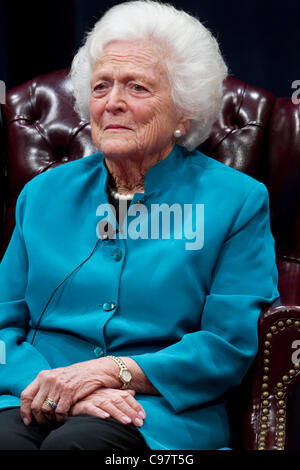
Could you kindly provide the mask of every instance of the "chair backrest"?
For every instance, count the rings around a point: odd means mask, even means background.
[[[283,303],[294,305],[300,305],[300,288],[299,284],[300,276],[300,105],[294,104],[290,98],[278,98],[275,102],[269,126],[268,149],[268,186],[270,197],[270,203],[272,231],[276,242],[277,264],[279,272],[279,288]]]
[[[2,108],[0,105],[0,260],[1,258],[1,242],[3,239],[4,217],[5,217],[5,164],[4,143],[5,139],[4,132],[4,128],[2,114]]]
[[[5,250],[14,226],[14,212],[16,200],[24,184],[37,174],[64,163],[93,153],[96,149],[91,140],[89,124],[81,120],[73,108],[73,99],[71,85],[67,69],[37,77],[9,91],[6,98],[6,103],[3,107],[3,121],[6,140],[5,145],[6,165],[5,196],[5,222],[1,253]],[[224,86],[224,94],[223,109],[219,119],[216,123],[210,137],[201,147],[207,154],[268,184],[269,180],[268,143],[269,123],[275,101],[274,95],[267,91],[250,86],[232,77],[228,77]]]
[[[267,186],[270,195],[271,227],[275,239],[281,299],[285,305],[300,305],[300,129],[300,107],[287,98],[278,99],[271,92],[252,86],[233,77],[228,77],[224,84],[223,108],[213,128],[210,136],[200,148],[206,154],[222,162],[248,174],[261,181]],[[16,200],[25,183],[38,174],[66,162],[86,156],[97,150],[91,139],[89,123],[81,120],[74,110],[71,85],[67,69],[34,78],[34,79],[7,92],[6,104],[2,106],[3,122],[0,138],[1,149],[0,174],[1,187],[0,198],[0,221],[3,220],[0,259],[5,251],[15,224],[14,215]],[[253,398],[249,417],[258,408],[257,401],[261,398],[258,390],[258,398]],[[254,435],[256,431],[249,421],[249,427]]]
[[[96,149],[91,139],[89,124],[80,120],[73,108],[73,101],[71,85],[68,75],[68,70],[63,70],[38,77],[9,91],[6,97],[6,103],[3,107],[3,121],[6,138],[5,146],[6,162],[5,201],[5,221],[1,252],[3,254],[10,239],[15,224],[14,215],[16,200],[23,186],[36,175],[61,164],[95,153]]]

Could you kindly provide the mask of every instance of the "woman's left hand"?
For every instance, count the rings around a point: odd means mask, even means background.
[[[75,364],[65,367],[49,370],[44,370],[39,373],[35,380],[28,385],[23,391],[21,395],[21,416],[26,426],[32,421],[32,413],[39,424],[45,425],[54,420],[59,421],[63,421],[67,416],[71,407],[78,401],[101,387],[119,388],[121,384],[116,371],[119,367],[110,359],[105,357]],[[54,410],[49,404],[44,403],[47,398],[51,399],[57,406]]]

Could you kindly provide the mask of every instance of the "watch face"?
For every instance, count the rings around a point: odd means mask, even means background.
[[[123,379],[127,382],[129,382],[131,380],[132,376],[129,370],[122,370],[120,374]]]

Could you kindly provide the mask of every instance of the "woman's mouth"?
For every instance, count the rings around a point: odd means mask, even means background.
[[[119,124],[110,124],[105,127],[105,130],[131,130],[127,127]]]

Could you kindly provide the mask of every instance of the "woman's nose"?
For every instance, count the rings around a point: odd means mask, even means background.
[[[109,112],[115,113],[116,112],[125,111],[127,107],[124,91],[123,91],[121,86],[116,84],[114,85],[113,85],[107,97],[106,110]]]

